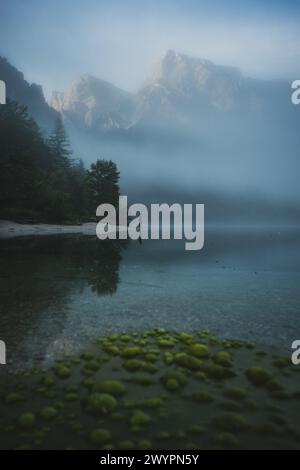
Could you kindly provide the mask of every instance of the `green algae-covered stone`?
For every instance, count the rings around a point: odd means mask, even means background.
[[[210,353],[208,348],[205,344],[199,343],[195,343],[190,346],[188,350],[189,354],[198,358],[204,358],[208,357]]]
[[[23,428],[30,428],[34,427],[35,423],[36,423],[36,419],[34,414],[30,412],[25,412],[19,416],[18,421],[19,426]]]
[[[65,365],[61,364],[58,364],[54,369],[55,373],[59,378],[64,379],[68,378],[70,375],[70,368]]]
[[[214,357],[214,361],[218,364],[224,367],[231,367],[232,365],[232,357],[230,353],[226,351],[220,351],[216,353]]]
[[[185,353],[179,353],[175,355],[174,360],[175,363],[180,366],[191,370],[197,370],[201,368],[203,364],[201,360],[195,357]]]
[[[124,384],[120,381],[116,380],[104,380],[103,382],[97,383],[94,387],[94,391],[107,393],[112,395],[115,396],[119,396],[125,393],[126,392],[126,388]]]
[[[236,436],[233,434],[229,432],[223,432],[219,434],[217,434],[214,438],[214,443],[218,446],[219,446],[223,448],[234,448],[238,446],[239,442]]]
[[[143,426],[149,424],[151,421],[151,417],[147,414],[140,410],[135,410],[130,420],[131,424],[134,426]]]
[[[248,379],[253,385],[258,386],[264,386],[267,382],[271,381],[273,377],[272,374],[265,369],[257,366],[258,367],[252,367],[246,370],[246,375]]]
[[[99,393],[95,392],[95,393],[90,394],[87,401],[88,409],[97,413],[102,413],[104,414],[110,412],[117,407],[117,402],[115,398],[111,395],[106,393]]]
[[[51,406],[43,408],[40,412],[40,415],[43,419],[50,420],[56,417],[58,413],[57,414],[57,410],[53,407]]]
[[[218,428],[224,431],[234,432],[235,431],[242,431],[248,428],[248,425],[244,417],[238,414],[229,412],[218,416],[214,417],[213,422],[214,425]]]
[[[107,442],[108,442],[111,437],[111,434],[109,430],[101,428],[99,428],[92,431],[89,436],[91,442],[95,444],[101,444]]]

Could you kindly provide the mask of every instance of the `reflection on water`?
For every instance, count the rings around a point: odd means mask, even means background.
[[[14,365],[27,364],[38,361],[50,361],[61,354],[70,353],[82,348],[89,339],[116,331],[162,327],[187,330],[208,328],[223,336],[248,339],[289,352],[292,341],[300,336],[299,250],[300,240],[298,229],[223,229],[207,230],[204,249],[198,252],[185,252],[184,241],[144,241],[141,246],[137,242],[113,241],[100,241],[93,237],[79,235],[37,236],[2,240],[0,246],[0,338],[7,342],[7,360]]]

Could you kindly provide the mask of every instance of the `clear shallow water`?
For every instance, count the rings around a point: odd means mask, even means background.
[[[224,337],[247,339],[289,354],[292,341],[300,336],[300,230],[288,228],[219,228],[206,230],[204,249],[198,252],[186,252],[182,241],[157,241],[129,242],[125,247],[118,241],[100,241],[93,237],[68,235],[23,237],[0,241],[0,338],[7,343],[7,360],[13,365],[31,365],[37,362],[49,362],[66,353],[73,353],[85,347],[89,339],[119,331],[152,329],[158,327],[183,330],[208,329]]]

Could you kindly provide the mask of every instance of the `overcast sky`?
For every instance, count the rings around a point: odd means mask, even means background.
[[[168,48],[212,60],[217,63],[238,66],[245,74],[260,78],[277,78],[300,79],[300,48],[299,44],[300,22],[300,0],[106,0],[0,0],[0,55],[7,57],[17,68],[24,72],[26,79],[41,84],[47,97],[55,90],[64,90],[82,74],[88,73],[110,81],[128,90],[136,90],[151,72],[151,67]]]

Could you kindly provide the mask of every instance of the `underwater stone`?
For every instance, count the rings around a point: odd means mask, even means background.
[[[211,402],[214,400],[213,396],[209,393],[204,391],[200,391],[192,394],[192,398],[194,401],[201,402]]]
[[[234,400],[238,400],[239,401],[244,399],[247,395],[247,391],[241,388],[229,388],[231,389],[226,389],[224,390],[224,394],[225,396]]]
[[[118,446],[119,449],[127,450],[131,450],[135,448],[133,441],[127,440],[123,440],[125,441],[121,441]]]
[[[12,392],[6,395],[4,399],[7,404],[13,404],[20,401],[24,400],[24,397],[20,394]]]
[[[205,427],[197,424],[194,424],[191,428],[191,433],[196,434],[203,434],[205,430]]]
[[[224,367],[231,367],[232,365],[232,357],[230,353],[226,351],[220,351],[216,353],[214,357],[214,361],[218,364]]]
[[[150,449],[152,448],[152,444],[151,441],[147,440],[143,440],[139,441],[138,445],[139,449],[145,450]]]
[[[25,412],[19,416],[18,423],[22,428],[31,428],[35,425],[36,421],[35,415],[33,413],[29,412]]]
[[[97,444],[101,444],[106,442],[110,439],[111,435],[110,431],[107,430],[102,428],[98,428],[91,432],[89,436],[91,442]]]
[[[198,358],[204,358],[208,357],[210,353],[208,348],[205,344],[199,343],[195,343],[190,346],[188,350],[189,354]]]
[[[44,419],[48,420],[52,419],[58,415],[57,410],[53,407],[51,406],[43,408],[40,412],[40,416]]]
[[[219,434],[214,437],[214,443],[222,447],[226,448],[230,448],[237,447],[239,443],[239,442],[235,435],[231,433],[227,432],[224,432]]]
[[[144,365],[144,362],[138,359],[128,359],[123,365],[127,370],[133,372],[138,370],[142,370]]]
[[[213,418],[213,424],[218,428],[225,431],[240,431],[244,430],[248,428],[248,425],[246,421],[241,415],[229,412],[222,415],[217,416]]]
[[[135,426],[143,426],[149,424],[151,421],[151,417],[147,414],[140,410],[135,410],[133,413],[132,417],[130,419],[130,423]]]
[[[104,414],[109,412],[113,410],[117,406],[117,402],[115,398],[113,396],[106,393],[98,393],[96,392],[91,394],[88,398],[87,402],[88,406],[88,409],[97,413],[102,413]]]
[[[164,383],[165,388],[170,391],[174,391],[179,389],[181,386],[179,382],[174,378],[168,378]]]
[[[132,348],[127,348],[122,351],[121,355],[125,358],[132,358],[136,356],[142,355],[146,352],[145,351],[142,347],[130,347]]]
[[[266,370],[261,367],[253,367],[246,370],[246,375],[248,379],[253,385],[258,386],[263,386],[273,378],[272,374]]]
[[[141,376],[135,376],[131,377],[128,379],[127,380],[133,383],[135,383],[139,385],[146,386],[152,385],[155,381],[152,377],[148,376],[144,375],[146,376],[139,375]]]
[[[54,370],[57,376],[60,378],[64,379],[69,377],[70,375],[70,368],[62,364],[58,364],[60,365],[55,366]]]
[[[192,370],[197,370],[201,368],[203,364],[201,360],[193,356],[189,355],[185,353],[177,353],[174,358],[174,362],[182,367]]]
[[[229,368],[221,366],[222,365],[216,364],[210,364],[205,366],[204,371],[209,378],[219,380],[232,377],[235,375]]]
[[[105,381],[98,383],[94,386],[94,390],[98,392],[102,392],[110,394],[115,396],[119,396],[125,393],[126,389],[125,385],[121,382],[116,380],[105,380]]]
[[[147,408],[153,408],[151,409],[163,407],[164,405],[165,404],[163,399],[159,397],[154,397],[152,398],[144,399],[139,401],[138,403],[138,407],[139,406]]]

